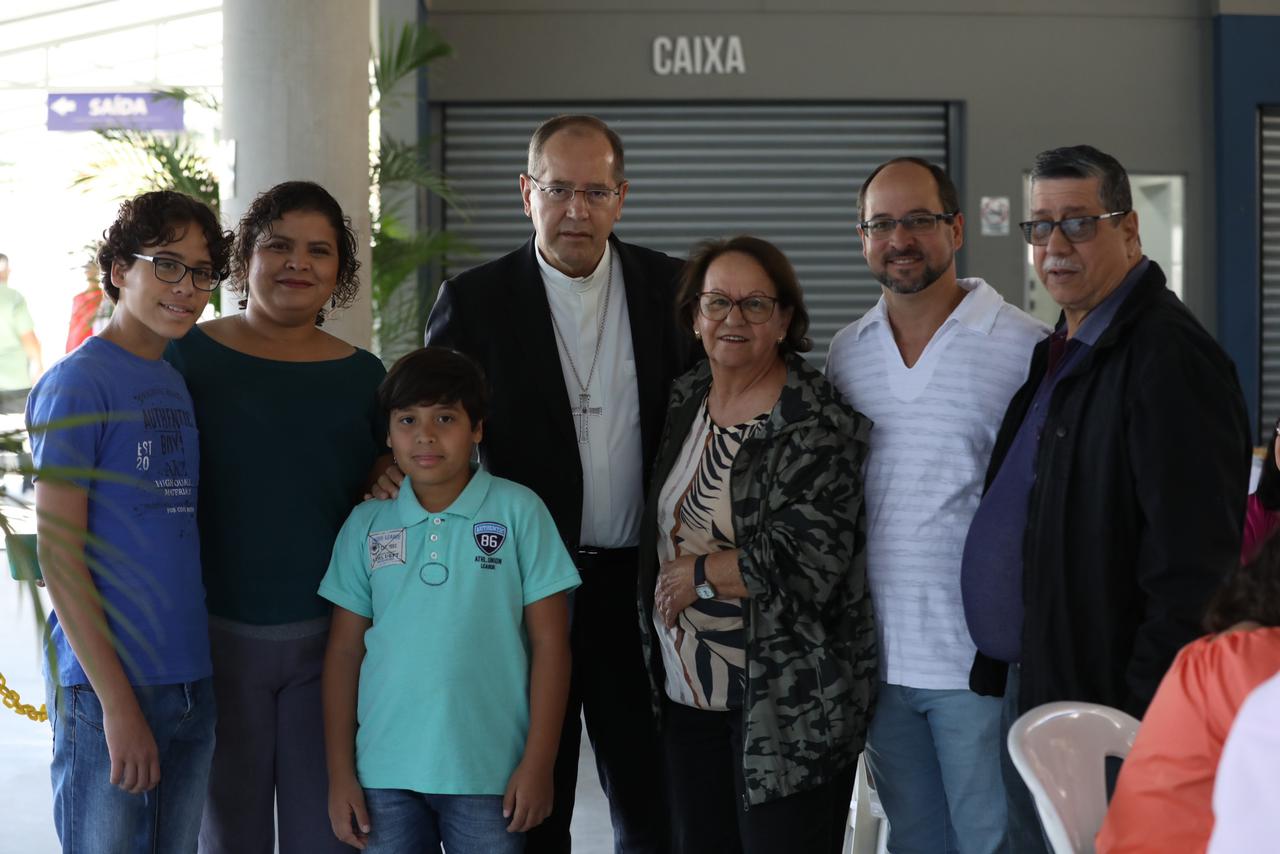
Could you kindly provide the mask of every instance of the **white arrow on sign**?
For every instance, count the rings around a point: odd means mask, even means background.
[[[75,112],[77,108],[77,102],[64,96],[62,96],[50,104],[50,109],[59,115],[64,116],[71,112]]]

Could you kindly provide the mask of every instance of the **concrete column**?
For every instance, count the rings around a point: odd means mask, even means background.
[[[224,201],[224,216],[230,224],[238,220],[256,194],[283,180],[312,180],[326,187],[341,204],[359,238],[362,288],[356,303],[326,320],[325,329],[357,346],[369,347],[372,325],[368,288],[370,223],[368,203],[370,0],[223,0],[224,136],[234,142],[234,183]]]

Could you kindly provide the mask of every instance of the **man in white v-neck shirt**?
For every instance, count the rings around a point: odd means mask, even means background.
[[[1000,700],[969,691],[969,673],[975,649],[966,625],[960,589],[961,558],[969,524],[980,500],[988,461],[1007,403],[1025,379],[1032,347],[1049,333],[1048,328],[1008,303],[983,279],[957,279],[954,257],[963,242],[963,220],[955,187],[943,170],[918,158],[896,158],[875,169],[859,193],[861,247],[872,273],[882,283],[882,297],[869,312],[834,336],[826,374],[853,407],[875,421],[865,479],[868,531],[868,571],[880,642],[881,683],[866,756],[889,822],[892,849],[900,854],[949,850],[979,854],[1005,850],[1006,810],[1000,763]]]

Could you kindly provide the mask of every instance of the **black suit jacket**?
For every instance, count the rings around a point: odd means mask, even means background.
[[[577,547],[581,525],[583,480],[575,427],[533,238],[522,248],[444,281],[427,323],[426,344],[454,348],[476,359],[486,372],[492,397],[481,446],[481,458],[488,472],[527,485],[544,500],[567,547]],[[692,338],[674,323],[673,302],[682,260],[609,238],[621,262],[634,352],[640,416],[643,484],[647,485],[664,421],[670,382],[689,366]]]

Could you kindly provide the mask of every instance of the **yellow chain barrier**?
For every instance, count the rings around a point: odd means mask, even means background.
[[[46,705],[42,703],[38,710],[34,705],[22,703],[18,691],[8,688],[4,675],[0,673],[0,699],[5,707],[13,709],[18,715],[23,715],[36,722],[46,722],[48,718]]]

